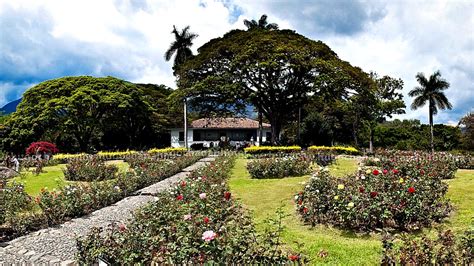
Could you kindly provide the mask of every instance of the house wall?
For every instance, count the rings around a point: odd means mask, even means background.
[[[179,132],[184,132],[184,129],[180,128],[182,129],[172,129],[171,132],[171,147],[182,147],[186,146],[184,141],[179,141]],[[193,140],[194,130],[192,129],[188,129],[188,146],[190,147],[192,144],[197,143],[204,143],[207,148],[211,142],[215,145],[217,145],[218,141],[196,141]],[[271,140],[266,138],[267,134],[271,132],[271,130],[264,127],[263,132],[262,142],[270,141]],[[259,134],[257,129],[257,135],[253,144],[258,146],[259,142]],[[229,132],[228,136],[239,129],[232,129],[230,130],[224,130],[222,131],[227,131]]]

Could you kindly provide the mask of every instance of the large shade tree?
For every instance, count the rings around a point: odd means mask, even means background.
[[[438,70],[428,78],[422,73],[418,73],[416,76],[419,86],[416,87],[409,92],[409,97],[415,97],[411,105],[411,109],[415,110],[426,105],[428,103],[429,116],[430,132],[430,141],[431,151],[434,152],[433,120],[433,116],[437,114],[439,109],[452,109],[452,105],[449,101],[444,93],[445,90],[449,88],[450,85],[445,79],[441,78],[441,74]]]
[[[90,151],[92,147],[92,141],[97,140],[98,145],[102,142],[101,137],[108,132],[119,132],[132,142],[143,139],[143,134],[152,129],[152,122],[161,120],[153,120],[159,107],[154,104],[152,95],[146,93],[142,88],[135,84],[111,77],[99,78],[84,76],[60,78],[43,82],[29,89],[24,93],[23,98],[16,112],[11,115],[6,124],[7,128],[6,136],[2,141],[4,147],[9,150],[16,151],[21,151],[32,142],[40,140],[46,140],[60,144],[76,143],[80,151]],[[165,105],[159,108],[167,109]]]
[[[369,76],[357,68],[342,60],[323,42],[311,40],[290,30],[261,30],[257,29],[249,31],[234,30],[226,34],[221,38],[213,39],[198,49],[198,55],[188,60],[177,68],[178,85],[179,89],[176,93],[179,98],[184,95],[193,96],[193,105],[200,106],[202,112],[207,111],[239,110],[249,103],[257,107],[271,124],[272,136],[272,143],[277,143],[283,122],[292,116],[298,108],[304,104],[311,95],[328,91],[329,94],[344,94],[348,91],[357,91],[372,84]]]

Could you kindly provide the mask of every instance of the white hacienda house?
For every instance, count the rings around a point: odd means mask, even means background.
[[[258,145],[259,141],[259,125],[258,121],[247,118],[204,118],[193,121],[188,127],[188,134],[187,138],[189,147],[194,144],[201,144],[205,147],[216,147],[221,139],[227,139],[232,146],[239,146],[247,144]],[[173,128],[171,131],[171,147],[185,147],[184,136],[184,128]],[[271,139],[271,131],[270,124],[263,123],[262,136],[262,143]]]

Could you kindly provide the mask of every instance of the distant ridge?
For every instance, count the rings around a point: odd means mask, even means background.
[[[20,99],[16,100],[6,104],[6,105],[1,108],[0,109],[0,113],[6,114],[10,114],[16,111],[16,109],[18,105],[21,101],[21,97]]]

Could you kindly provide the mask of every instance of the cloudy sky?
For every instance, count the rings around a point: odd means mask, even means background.
[[[406,93],[416,85],[415,74],[421,71],[428,75],[438,69],[452,85],[446,94],[454,106],[454,110],[441,112],[435,119],[436,123],[456,124],[460,117],[474,109],[474,0],[421,1],[413,0],[374,0],[370,1],[330,0],[205,0],[198,1],[184,0],[11,0],[0,0],[0,107],[8,102],[19,98],[26,89],[45,80],[70,75],[114,76],[130,81],[163,84],[175,87],[171,69],[171,63],[164,60],[163,55],[174,37],[170,34],[173,24],[180,28],[190,24],[191,31],[199,34],[194,46],[195,50],[212,38],[220,36],[234,28],[244,29],[243,19],[257,19],[263,14],[267,14],[270,22],[278,23],[281,28],[290,28],[310,38],[324,41],[343,59],[365,70],[404,79],[405,85],[404,92],[407,106],[412,102]],[[400,118],[415,118],[427,122],[427,108],[414,111],[407,109],[407,113]]]

